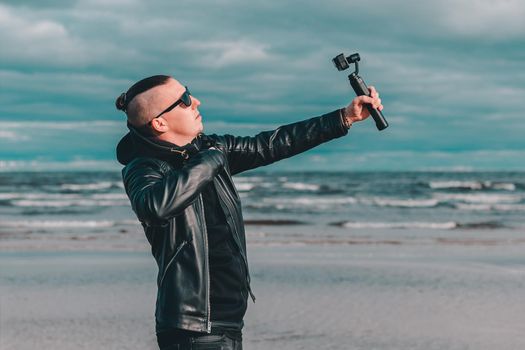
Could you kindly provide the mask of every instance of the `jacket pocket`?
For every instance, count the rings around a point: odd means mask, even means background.
[[[184,247],[188,245],[189,241],[188,240],[184,240],[176,250],[174,254],[166,266],[163,273],[158,285],[159,289],[161,287],[168,271],[173,262],[175,261],[180,254]]]

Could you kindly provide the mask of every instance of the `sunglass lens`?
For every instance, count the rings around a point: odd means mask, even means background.
[[[185,105],[189,107],[191,104],[192,103],[189,90],[186,87],[186,90],[182,96],[181,99],[184,104]]]

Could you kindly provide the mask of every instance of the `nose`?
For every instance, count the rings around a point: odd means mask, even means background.
[[[198,99],[192,95],[190,96],[192,100],[192,105],[193,109],[197,108],[201,103],[199,99]]]

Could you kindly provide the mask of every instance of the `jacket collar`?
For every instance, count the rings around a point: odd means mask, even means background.
[[[143,157],[155,158],[164,160],[174,164],[181,164],[202,149],[202,144],[203,134],[199,134],[189,143],[183,146],[178,146],[169,142],[161,140],[153,136],[145,135],[128,123],[129,132],[118,143],[116,151],[118,160],[121,164],[126,165],[136,158]]]

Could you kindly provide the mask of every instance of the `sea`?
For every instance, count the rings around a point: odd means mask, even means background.
[[[448,237],[461,236],[463,232],[490,232],[495,235],[502,230],[519,233],[525,228],[525,173],[521,172],[270,172],[252,171],[233,177],[242,202],[245,223],[253,241],[262,244],[316,241],[321,242],[328,237],[341,240],[349,238],[357,232],[412,232],[417,235],[424,235],[435,230],[449,233]],[[119,171],[58,171],[0,172],[0,245],[7,240],[39,240],[56,237],[64,239],[88,239],[107,238],[125,240],[125,233],[137,231],[140,227],[125,192]],[[285,239],[276,233],[281,231],[290,233]]]

